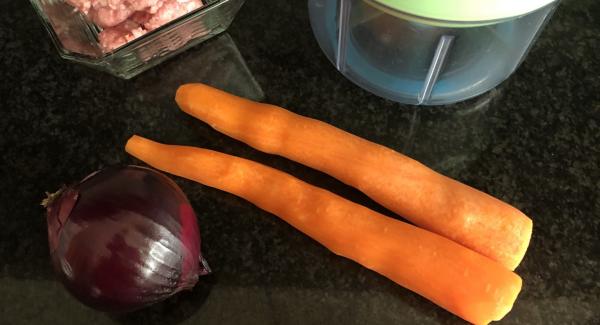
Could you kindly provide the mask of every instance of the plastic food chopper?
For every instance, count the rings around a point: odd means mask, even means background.
[[[437,105],[458,102],[481,94],[498,85],[515,71],[558,4],[558,0],[308,0],[313,31],[323,51],[341,73],[355,83],[373,93],[398,102],[421,105]]]

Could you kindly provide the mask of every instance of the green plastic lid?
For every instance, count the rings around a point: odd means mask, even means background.
[[[447,22],[464,23],[470,23],[474,24],[493,21],[503,20],[509,18],[521,16],[534,11],[558,0],[366,0],[369,2],[387,11],[399,11],[395,14],[407,14],[421,18],[438,20]]]

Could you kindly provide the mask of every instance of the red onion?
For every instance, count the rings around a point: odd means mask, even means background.
[[[53,266],[67,289],[84,304],[103,311],[114,312],[128,312],[165,299],[184,289],[190,289],[196,284],[199,275],[207,274],[209,269],[200,253],[200,237],[196,217],[192,208],[184,193],[171,179],[156,171],[144,167],[128,166],[110,168],[95,172],[74,186],[66,187],[46,200],[49,243]]]

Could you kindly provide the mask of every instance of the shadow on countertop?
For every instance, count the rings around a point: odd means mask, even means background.
[[[182,292],[166,300],[137,311],[121,315],[112,315],[111,318],[121,324],[175,325],[180,323],[193,316],[202,306],[206,301],[210,294],[211,289],[215,283],[215,276],[211,275],[200,277],[199,283],[191,290]]]

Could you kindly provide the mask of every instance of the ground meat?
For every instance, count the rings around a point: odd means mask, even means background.
[[[102,7],[96,8],[92,7],[88,13],[88,17],[94,22],[101,27],[106,28],[115,26],[127,20],[127,18],[134,12],[129,9],[124,7],[115,9],[108,7]]]
[[[202,0],[165,0],[163,4],[151,18],[143,26],[148,30],[152,30],[157,28],[202,6]]]
[[[137,11],[128,19],[135,22],[139,25],[143,27],[144,24],[152,18],[152,14],[149,13],[145,11]]]
[[[99,40],[100,44],[103,48],[107,50],[111,50],[121,46],[145,34],[147,32],[141,26],[141,25],[132,20],[126,20],[126,21],[116,26],[111,27],[104,30],[99,34]]]
[[[204,5],[201,0],[66,0],[72,5],[87,16],[92,21],[104,29],[99,35],[100,43],[105,51],[110,51],[142,35],[190,12]]]

